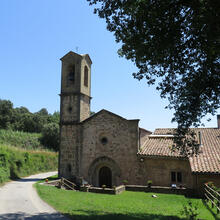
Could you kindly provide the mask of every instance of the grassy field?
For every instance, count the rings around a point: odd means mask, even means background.
[[[54,187],[35,184],[40,197],[60,212],[65,214],[75,220],[163,220],[186,219],[181,213],[184,204],[187,204],[188,199],[183,196],[162,194],[157,194],[158,198],[152,198],[152,193],[136,192],[130,192],[126,191],[119,195],[111,195],[69,191],[58,189]],[[190,199],[193,204],[198,206],[199,219],[208,220],[217,219],[217,217],[211,209],[204,204],[202,200],[198,199]]]
[[[39,139],[41,136],[41,134],[37,133],[31,133],[16,131],[0,129],[0,144],[3,144],[9,146],[13,146],[19,148],[30,150],[46,150],[41,144],[39,140]]]

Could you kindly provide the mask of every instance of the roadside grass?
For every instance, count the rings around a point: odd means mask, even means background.
[[[10,180],[16,179],[21,177],[26,176],[37,173],[56,170],[58,165],[58,154],[54,152],[47,152],[41,151],[27,150],[15,147],[0,144],[0,184],[2,184]]]
[[[35,186],[40,197],[57,210],[75,220],[147,220],[164,220],[185,219],[185,216],[182,216],[181,212],[183,209],[183,205],[187,205],[188,199],[181,195],[165,194],[157,194],[157,198],[152,197],[153,193],[133,192],[126,191],[119,195],[111,195],[90,193],[75,191],[60,190],[55,187],[42,185],[37,182]],[[201,199],[190,199],[193,205],[197,205],[198,207],[199,219],[208,220],[216,219],[220,216],[216,216],[213,211],[206,206]]]
[[[30,150],[39,150],[48,151],[48,149],[44,147],[43,146],[40,142],[39,140],[41,136],[41,134],[39,133],[31,133],[18,131],[14,131],[10,130],[0,129],[0,144],[2,144],[10,146],[14,146],[18,148]]]

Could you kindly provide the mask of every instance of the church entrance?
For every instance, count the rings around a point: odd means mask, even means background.
[[[99,170],[99,186],[101,187],[102,185],[106,185],[106,187],[111,188],[112,186],[112,172],[110,168],[105,166],[103,167]]]

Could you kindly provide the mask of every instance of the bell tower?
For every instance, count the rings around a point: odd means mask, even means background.
[[[61,104],[60,108],[61,124],[67,124],[78,123],[82,121],[90,116],[90,101],[91,97],[90,96],[91,86],[90,80],[91,82],[91,66],[92,62],[88,54],[82,55],[77,54],[71,51],[61,58],[62,64],[61,92],[60,97],[61,95]]]
[[[61,78],[61,92],[60,96],[61,100],[60,105],[60,138],[59,161],[59,177],[72,178],[78,179],[80,168],[82,141],[82,124],[81,122],[90,116],[90,106],[91,74],[91,66],[92,62],[88,54],[81,55],[80,55],[71,51],[61,58],[62,63]]]

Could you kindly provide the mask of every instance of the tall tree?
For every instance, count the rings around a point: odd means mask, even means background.
[[[118,51],[119,55],[124,57],[134,62],[138,68],[138,72],[133,73],[134,78],[140,80],[145,78],[148,84],[157,84],[157,88],[160,92],[162,98],[168,98],[169,102],[168,108],[173,108],[175,111],[172,121],[178,123],[179,133],[187,133],[189,126],[197,126],[201,124],[201,119],[208,113],[215,114],[220,105],[219,99],[220,95],[220,0],[196,0],[192,1],[186,0],[87,0],[91,5],[95,5],[94,12],[106,20],[108,30],[114,33],[117,42],[121,43],[121,49]]]
[[[10,128],[10,124],[12,119],[13,111],[13,103],[11,101],[7,100],[1,100],[0,98],[0,129],[6,129]]]

